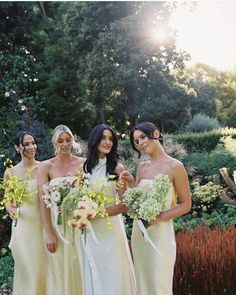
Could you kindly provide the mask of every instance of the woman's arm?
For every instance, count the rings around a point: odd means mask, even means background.
[[[122,199],[123,195],[127,188],[126,183],[122,181],[120,181],[120,176],[117,183],[118,188],[117,191],[119,198],[121,201],[120,203],[111,205],[106,208],[106,212],[107,211],[109,216],[114,216],[127,211],[128,209],[126,205],[122,202]],[[124,168],[122,164],[118,163],[116,168],[115,171],[118,175],[119,177],[124,170]]]
[[[57,246],[57,237],[52,226],[50,210],[51,209],[47,208],[42,197],[43,195],[43,185],[49,182],[49,164],[47,161],[43,162],[39,165],[38,174],[38,194],[40,205],[40,210],[42,221],[46,236],[46,241],[45,239],[46,246],[49,252],[53,253],[56,252]]]
[[[127,171],[124,170],[124,166],[122,164],[118,163],[116,168],[115,171],[116,172],[118,176],[117,187],[118,188],[117,191],[119,197],[122,201],[122,198],[124,194],[127,189],[127,182],[123,180],[121,176],[122,174],[123,173]],[[128,170],[127,172],[129,173]]]
[[[133,188],[133,187],[137,186],[140,181],[141,177],[141,172],[143,163],[139,163],[137,168],[136,179],[134,179],[134,178],[130,172],[126,170],[121,172],[119,176],[119,181],[125,184],[127,190],[127,187]]]
[[[180,203],[175,207],[162,212],[156,218],[156,219],[149,222],[149,225],[153,225],[159,221],[163,221],[171,219],[178,217],[187,213],[191,210],[191,200],[189,184],[188,177],[185,169],[182,163],[178,162],[178,163],[173,170],[173,184],[175,188],[177,194],[179,198]]]

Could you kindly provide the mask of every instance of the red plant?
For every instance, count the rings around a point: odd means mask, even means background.
[[[236,227],[222,228],[218,226],[211,229],[201,224],[197,229],[178,232],[176,236],[177,250],[177,254],[174,277],[174,294],[177,295],[231,295],[236,294]]]

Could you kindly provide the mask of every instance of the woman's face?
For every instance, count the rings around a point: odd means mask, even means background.
[[[24,156],[31,159],[32,158],[34,158],[37,150],[37,145],[34,139],[31,135],[27,134],[25,135],[24,136],[22,142],[19,147],[16,147],[17,152],[19,152],[22,158]]]
[[[71,135],[66,132],[62,132],[59,136],[56,143],[58,152],[60,154],[70,154],[73,144],[73,140],[71,136]]]
[[[155,140],[151,139],[149,139],[145,133],[139,130],[135,130],[133,135],[134,141],[136,147],[140,152],[145,154],[150,155],[152,154],[154,149],[156,145],[154,144],[156,144]]]
[[[97,147],[98,154],[99,158],[103,158],[110,153],[113,146],[113,136],[111,131],[109,130],[104,130],[103,133],[102,138],[100,142]]]

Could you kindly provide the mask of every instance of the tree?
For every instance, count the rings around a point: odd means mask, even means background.
[[[126,122],[134,126],[140,116],[140,107],[149,99],[155,104],[159,98],[164,104],[168,103],[160,98],[164,92],[166,96],[179,96],[172,91],[179,91],[178,86],[174,81],[170,69],[177,67],[183,67],[183,62],[186,56],[177,53],[175,46],[175,37],[167,25],[167,20],[171,9],[164,3],[131,3],[123,2],[121,3],[76,3],[70,6],[63,18],[65,31],[69,37],[73,38],[74,56],[78,56],[77,85],[77,92],[94,107],[94,122],[109,122],[121,132],[127,129]],[[154,42],[150,33],[153,27],[165,29],[169,36],[168,40],[163,43],[159,41]],[[168,88],[166,80],[169,84],[174,86]],[[188,95],[182,87],[181,92]],[[164,126],[168,118],[163,122]],[[175,129],[176,125],[171,126]]]
[[[22,105],[27,109],[33,105],[39,118],[52,128],[63,123],[70,126],[72,130],[84,138],[88,136],[90,129],[97,123],[106,122],[115,127],[118,132],[123,133],[140,120],[151,120],[160,125],[167,131],[174,131],[179,129],[189,118],[192,95],[189,87],[185,84],[179,82],[174,71],[178,68],[184,68],[184,60],[189,57],[184,53],[180,53],[176,50],[174,33],[168,26],[168,18],[175,3],[159,2],[25,2],[0,4],[0,10],[4,15],[4,37],[11,46],[3,52],[11,48],[13,56],[20,53],[21,60],[17,66],[18,76],[22,78],[22,64],[24,58],[30,75],[26,74],[29,79],[23,83],[17,82],[19,96],[23,101],[20,106],[18,98],[14,105],[20,111],[19,118],[24,111]],[[156,31],[165,31],[167,38],[163,40],[154,38]],[[6,88],[3,84],[2,92],[5,96]],[[11,21],[8,27],[8,15]]]
[[[236,82],[234,78],[233,73],[227,72],[223,72],[204,64],[197,64],[191,68],[186,70],[185,75],[185,80],[189,87],[193,88],[196,94],[193,98],[191,105],[191,117],[198,113],[204,113],[211,117],[215,117],[224,124],[225,123],[227,124],[228,119],[235,114],[236,88]]]

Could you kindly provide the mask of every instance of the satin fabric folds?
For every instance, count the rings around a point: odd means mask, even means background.
[[[134,273],[132,260],[125,232],[123,219],[121,214],[109,218],[111,219],[112,229],[108,228],[105,218],[96,218],[92,222],[92,226],[98,241],[97,244],[89,233],[85,244],[84,245],[84,261],[85,285],[86,295],[119,295],[123,294],[136,295],[136,289]],[[107,188],[107,194],[114,197],[114,204],[116,201],[116,181],[108,181],[106,173],[106,158],[104,159],[100,159],[97,165],[93,170],[90,179],[91,183],[103,178],[107,178],[107,183],[110,183]]]
[[[175,235],[172,220],[167,221],[161,221],[154,225],[147,228],[147,234],[151,240],[163,255],[159,255],[148,241],[146,241],[137,222],[134,221],[131,241],[134,263],[135,272],[137,283],[137,295],[172,295],[172,286],[174,267],[176,256],[176,248]],[[145,191],[149,190],[153,183],[153,179],[142,179],[138,185]],[[166,199],[166,209],[171,208],[175,195],[173,190],[171,190]]]

